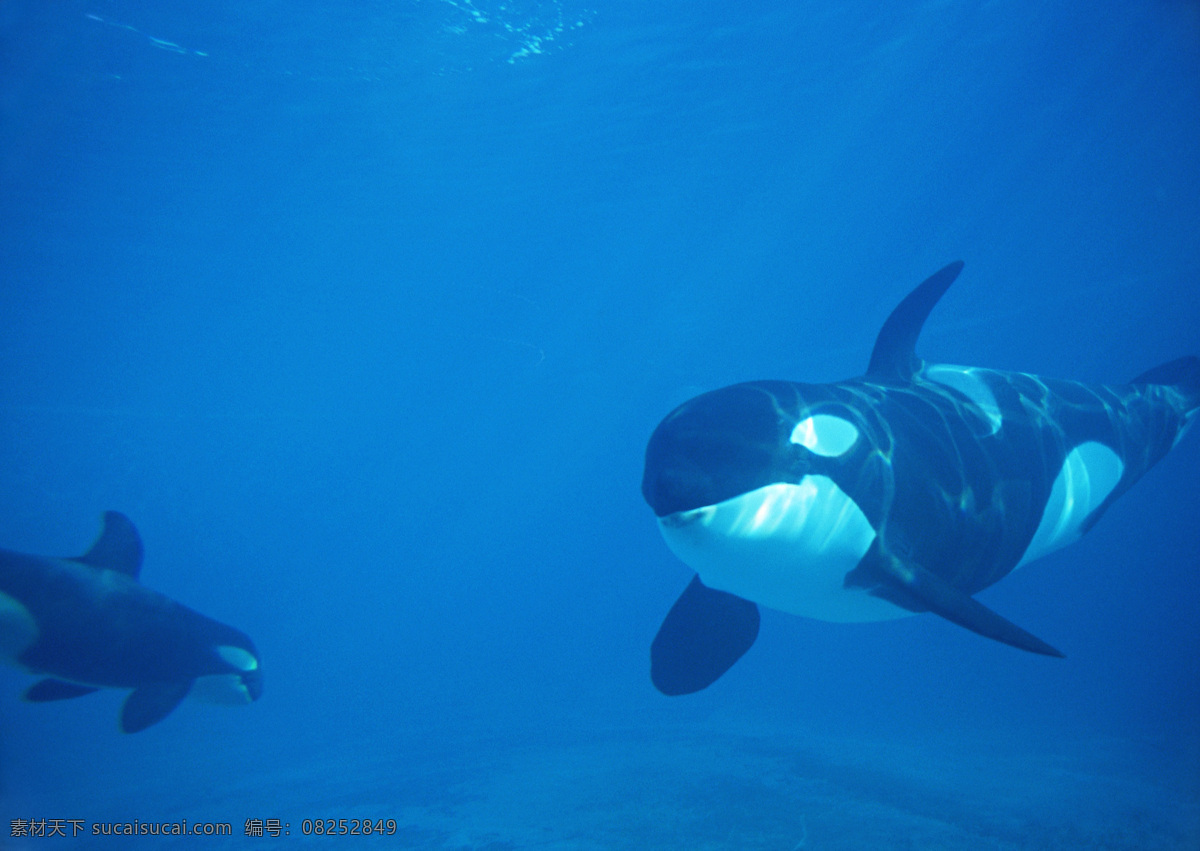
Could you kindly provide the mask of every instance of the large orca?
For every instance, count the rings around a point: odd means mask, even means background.
[[[164,719],[188,694],[216,702],[250,704],[262,694],[262,675],[256,649],[246,634],[216,621],[138,583],[143,550],[136,528],[124,514],[106,511],[101,533],[87,553],[75,558],[52,558],[0,550],[0,657],[31,673],[47,677],[27,688],[24,698],[37,703],[81,696],[103,688],[133,689],[123,704],[119,723],[123,732],[138,732]]]
[[[914,347],[926,318],[963,267],[956,261],[922,283],[897,306],[880,331],[865,376],[829,385],[756,380],[706,393],[680,405],[657,426],[647,445],[642,491],[671,550],[697,574],[668,613],[651,647],[651,680],[665,695],[689,694],[711,685],[750,648],[759,630],[759,605],[826,621],[876,621],[929,611],[985,636],[1034,653],[1062,656],[1056,649],[1005,619],[971,597],[1020,566],[1076,539],[1091,528],[1108,507],[1178,442],[1200,408],[1200,359],[1188,356],[1150,370],[1124,385],[1098,386],[980,368],[927,363],[917,357]]]

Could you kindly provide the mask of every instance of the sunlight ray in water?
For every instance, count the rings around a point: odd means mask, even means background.
[[[172,41],[151,35],[131,25],[110,19],[94,13],[85,13],[86,18],[110,27],[127,31],[142,37],[153,47],[170,52],[201,57],[209,57],[208,52],[184,47]]]

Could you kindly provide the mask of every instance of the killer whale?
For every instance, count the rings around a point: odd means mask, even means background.
[[[1184,357],[1145,372],[1126,385],[1101,386],[982,368],[928,363],[916,356],[915,345],[927,317],[964,266],[958,261],[938,271],[901,300],[877,336],[865,375],[831,385],[757,380],[704,393],[675,408],[655,429],[647,445],[642,490],[670,550],[697,573],[666,616],[651,646],[651,682],[666,695],[701,691],[725,673],[753,645],[759,630],[759,605],[827,621],[876,621],[929,611],[991,639],[1034,653],[1061,657],[1057,649],[989,609],[972,596],[1030,561],[1071,542],[1091,528],[1110,505],[1177,444],[1200,409],[1200,358]]]
[[[262,674],[255,645],[243,632],[212,619],[138,583],[143,553],[141,540],[132,522],[119,512],[104,513],[102,531],[88,551],[76,558],[50,558],[0,549],[0,657],[26,671],[44,677],[24,691],[26,701],[41,702],[79,697],[102,688],[131,689],[120,713],[120,729],[127,733],[138,732],[164,719],[188,694],[217,702],[251,703],[261,696]]]

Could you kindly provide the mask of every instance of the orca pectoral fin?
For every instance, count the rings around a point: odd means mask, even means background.
[[[753,645],[759,630],[760,618],[757,605],[732,594],[707,588],[696,575],[668,612],[651,646],[651,679],[656,688],[665,695],[674,696],[693,693],[708,687],[727,671]]]
[[[1064,654],[996,613],[969,595],[955,588],[935,574],[917,565],[896,565],[885,571],[888,578],[931,611],[978,634],[1029,652],[1062,658]]]
[[[97,687],[86,686],[49,678],[38,681],[31,686],[23,693],[23,700],[30,702],[47,702],[74,698],[90,694],[99,690]]]
[[[192,684],[190,680],[181,682],[155,683],[142,686],[132,691],[123,704],[120,719],[121,732],[130,733],[139,732],[162,720],[173,711],[189,692]]]

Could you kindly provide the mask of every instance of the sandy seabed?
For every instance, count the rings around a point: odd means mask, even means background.
[[[128,818],[129,800],[138,800],[137,811],[167,820],[231,822],[233,836],[25,838],[0,837],[0,848],[172,848],[207,849],[285,847],[476,849],[757,849],[841,851],[851,849],[1093,849],[1200,849],[1200,764],[1179,776],[1179,751],[1123,740],[1084,740],[1031,748],[1018,737],[944,742],[857,738],[770,728],[742,729],[700,725],[657,729],[586,729],[500,738],[482,731],[450,740],[436,735],[333,756],[259,756],[235,782],[150,784],[107,778],[100,789],[75,791],[114,820]],[[314,819],[394,821],[394,832],[364,836],[319,836],[304,832]],[[246,819],[280,819],[287,836],[248,837]],[[36,802],[9,795],[7,813],[29,812]],[[1155,768],[1159,759],[1176,769],[1174,777]]]

